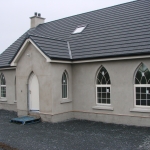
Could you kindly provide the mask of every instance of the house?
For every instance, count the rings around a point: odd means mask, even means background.
[[[41,15],[36,13],[31,19],[31,28],[18,39],[0,55],[1,90],[0,109],[4,109],[17,111],[18,116],[28,115],[40,115],[43,121],[58,122],[73,118],[90,120],[122,124],[142,126],[150,126],[150,39],[150,0],[138,0],[131,2],[69,17],[45,23]]]

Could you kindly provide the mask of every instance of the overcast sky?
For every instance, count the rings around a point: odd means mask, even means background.
[[[29,17],[33,16],[35,11],[36,12],[41,13],[42,17],[46,18],[45,22],[47,22],[74,15],[99,9],[108,7],[128,2],[135,0],[0,0],[0,21],[1,19],[0,26],[0,53],[1,53],[11,44],[19,37],[30,28],[30,21]]]

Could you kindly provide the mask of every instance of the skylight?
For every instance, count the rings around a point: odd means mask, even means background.
[[[77,27],[73,32],[72,34],[75,34],[80,33],[85,29],[86,25],[81,25],[83,26],[77,26]]]

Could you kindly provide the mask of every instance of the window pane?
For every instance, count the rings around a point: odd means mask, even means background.
[[[109,76],[108,71],[105,75],[106,80],[108,83],[109,79]]]
[[[6,97],[6,87],[1,87],[1,97]]]
[[[106,105],[106,99],[102,99],[102,103],[105,103]]]
[[[136,77],[140,82],[141,80],[142,75],[140,71],[137,71]]]
[[[148,92],[150,93],[150,87],[147,87]]]
[[[147,94],[147,99],[150,99],[150,94]]]
[[[150,100],[147,100],[147,106],[150,106]]]
[[[103,77],[102,80],[102,84],[106,84],[107,83],[105,77]]]
[[[72,34],[80,33],[84,30],[86,26],[78,26],[73,32]]]
[[[149,81],[150,77],[150,73],[148,68],[142,63],[139,68],[139,69],[136,74],[135,84],[150,84],[150,79]],[[139,80],[140,83],[138,83]]]
[[[67,98],[67,85],[62,85],[62,98]]]
[[[147,81],[147,84],[150,78],[150,74],[149,70],[145,72],[145,76]]]
[[[110,99],[107,99],[107,104],[110,104]]]
[[[140,99],[140,94],[136,94],[136,99]]]
[[[110,78],[108,73],[106,69],[103,67],[102,67],[99,72],[97,76],[97,84],[110,84],[111,82],[110,83]]]
[[[143,76],[141,82],[141,84],[146,84],[146,81],[145,76]]]
[[[101,84],[102,77],[103,77],[101,73],[99,72],[98,76],[97,77],[97,84]]]
[[[63,86],[64,90],[64,99],[65,97],[65,91],[66,93],[65,89],[65,85]]]
[[[146,94],[141,94],[141,99],[146,99]]]
[[[98,103],[101,103],[101,99],[98,99]]]
[[[139,69],[141,72],[144,72],[149,69],[142,63]]]
[[[67,98],[67,77],[65,71],[62,76],[62,98]]]
[[[110,79],[108,82],[107,80],[107,84],[111,84]]]
[[[101,93],[98,93],[97,96],[99,98],[101,98]]]
[[[141,105],[147,106],[146,105],[146,100],[141,100]]]
[[[141,93],[146,93],[146,87],[141,87]]]
[[[67,85],[65,85],[65,98],[67,98]]]
[[[107,73],[107,71],[103,66],[100,71],[102,73],[103,71],[105,75]]]
[[[102,92],[105,92],[106,94],[106,87],[102,87]]]
[[[67,84],[67,80],[66,75],[67,74],[63,73],[62,84]]]
[[[106,100],[106,93],[102,93],[102,98],[105,98]]]
[[[107,87],[107,93],[110,93],[110,87]]]
[[[3,74],[1,74],[1,85],[6,85],[6,83],[5,78]]]
[[[140,100],[136,100],[136,105],[140,105]]]
[[[140,87],[136,87],[136,92],[139,93],[140,93]]]
[[[101,91],[102,92],[97,92],[97,102],[99,103],[106,104],[110,104],[110,87],[97,87],[97,91]],[[102,90],[99,90],[100,89]]]
[[[107,93],[107,98],[110,98],[110,93]]]
[[[135,77],[135,84],[140,84],[140,83]]]
[[[101,87],[97,87],[97,92],[101,92]]]

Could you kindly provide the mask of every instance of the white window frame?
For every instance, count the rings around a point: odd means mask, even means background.
[[[78,34],[82,33],[85,29],[87,25],[80,25],[76,27],[76,29],[72,32],[73,36],[74,34]],[[80,31],[76,32],[79,28],[84,28],[79,32]]]
[[[1,85],[1,87],[6,87],[6,85]],[[1,98],[5,98],[7,97],[2,97],[1,95]],[[1,90],[0,89],[0,91],[1,91]]]
[[[134,107],[139,108],[150,108],[150,106],[148,106],[136,105],[136,87],[150,87],[150,84],[134,84]]]
[[[1,88],[4,87],[6,88],[6,81],[5,77],[3,73],[1,73],[0,78],[0,97],[1,101],[6,101],[7,94],[6,92],[6,97],[2,97],[1,92]],[[5,81],[5,85],[1,85],[1,78],[4,77]],[[7,90],[6,89],[6,91],[7,91]]]
[[[62,93],[62,99],[68,99],[68,86],[69,84],[68,84],[68,75],[67,74],[66,71],[63,72],[62,77],[65,72],[66,78],[67,79],[67,97],[66,98],[63,98],[63,93]],[[61,82],[61,86],[63,85],[62,82]],[[62,80],[61,81],[62,81]],[[63,88],[63,87],[62,87]]]
[[[100,84],[96,84],[96,105],[103,106],[111,106],[111,85],[109,84],[104,85]],[[110,104],[98,103],[97,92],[97,87],[110,87]]]

